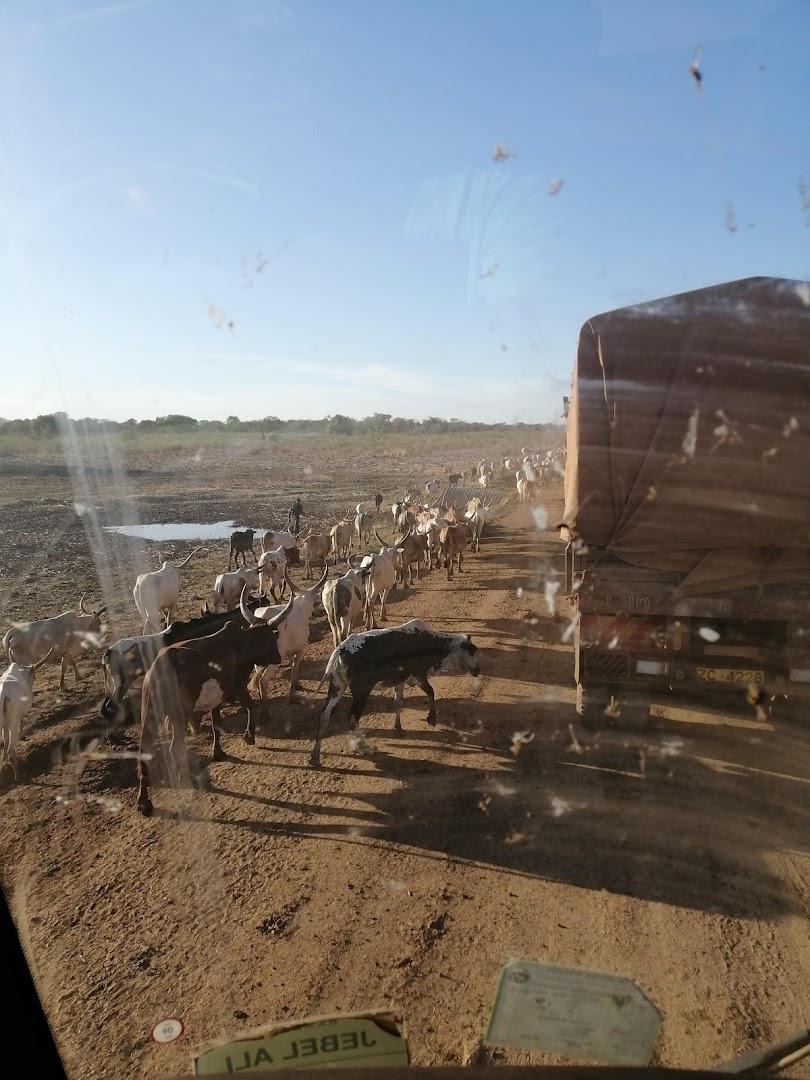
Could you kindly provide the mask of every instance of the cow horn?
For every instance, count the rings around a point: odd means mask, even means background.
[[[353,570],[356,569],[352,561],[354,558],[361,559],[362,557],[362,553],[352,553],[348,555],[346,562],[349,568]]]
[[[192,550],[192,551],[181,563],[175,564],[175,569],[180,569],[185,566],[190,559],[194,554],[202,549],[198,547]]]
[[[31,670],[36,671],[47,662],[50,658],[55,649],[55,645],[52,645],[45,657],[41,660],[35,664],[31,665]]]
[[[321,579],[313,586],[306,590],[309,593],[315,593],[322,588],[328,576],[329,570],[328,564],[326,564]]]
[[[380,544],[384,547],[390,546],[384,541],[380,537],[378,531],[375,526],[374,531],[375,536]]]
[[[84,598],[86,594],[83,593],[80,599],[79,604],[79,609],[82,614],[91,614],[84,608]]]
[[[269,629],[273,629],[278,628],[284,621],[290,613],[294,602],[294,595],[291,590],[290,598],[285,608],[281,612],[266,623]]]
[[[285,562],[283,570],[284,579],[289,587],[293,597],[300,591],[294,584],[289,576],[288,567],[286,562]]]
[[[246,592],[248,588],[247,584],[245,584],[240,595],[240,601],[239,606],[243,617],[248,624],[252,626],[262,625],[263,621],[255,616],[245,605],[244,601]]]
[[[13,648],[10,643],[7,649],[7,653],[10,663],[16,663],[13,651]]]

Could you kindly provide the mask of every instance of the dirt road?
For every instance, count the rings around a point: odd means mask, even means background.
[[[345,705],[339,708],[323,747],[323,770],[307,767],[316,687],[332,642],[320,613],[301,672],[309,703],[289,705],[283,672],[276,680],[271,718],[251,747],[241,742],[242,715],[226,714],[228,761],[209,765],[210,791],[154,790],[155,817],[136,816],[132,760],[50,763],[57,738],[92,717],[101,693],[97,674],[57,700],[52,675],[45,682],[49,700],[22,748],[28,781],[3,792],[2,880],[36,965],[37,978],[71,1076],[84,1079],[128,1074],[157,1078],[188,1069],[191,1054],[220,1039],[276,1020],[388,1004],[406,1024],[414,1064],[529,1061],[525,1053],[481,1049],[500,965],[516,956],[622,973],[635,979],[664,1015],[654,1062],[703,1067],[806,1025],[810,1012],[810,768],[806,730],[756,722],[751,714],[659,703],[646,732],[583,732],[575,724],[569,619],[562,605],[550,614],[542,583],[557,547],[554,533],[539,533],[528,511],[510,503],[497,514],[480,548],[453,582],[436,571],[391,602],[391,624],[418,615],[434,628],[470,632],[482,653],[483,687],[474,697],[469,679],[436,677],[439,726],[427,727],[424,696],[407,691],[403,738],[394,738],[391,692],[375,694],[363,723],[373,754],[348,751]],[[187,1033],[171,1046],[149,1042],[151,1026],[166,1015],[183,1018]],[[190,588],[202,597],[213,563],[203,559]],[[552,524],[562,495],[556,488],[546,496]],[[195,743],[205,761],[211,753],[205,736]]]

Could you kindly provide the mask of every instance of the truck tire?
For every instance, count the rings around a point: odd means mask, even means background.
[[[581,725],[585,728],[591,730],[602,730],[606,725],[605,709],[611,698],[609,687],[586,687],[578,682],[576,686],[576,709]]]
[[[810,699],[791,697],[777,696],[770,704],[770,718],[773,723],[791,725],[810,724]]]
[[[619,696],[619,716],[611,722],[616,728],[627,731],[646,731],[649,725],[650,713],[650,700],[646,695],[636,692],[630,692]]]

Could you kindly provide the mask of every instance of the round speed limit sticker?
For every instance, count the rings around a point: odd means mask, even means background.
[[[151,1037],[154,1042],[159,1043],[169,1043],[181,1037],[184,1031],[184,1026],[183,1021],[178,1018],[167,1018],[157,1023],[153,1028],[151,1032]]]

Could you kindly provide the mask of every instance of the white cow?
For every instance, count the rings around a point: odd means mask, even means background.
[[[30,667],[39,663],[46,654],[53,660],[61,660],[60,689],[64,689],[65,676],[68,663],[72,666],[76,682],[81,678],[76,663],[78,657],[84,649],[91,645],[100,645],[102,640],[101,627],[101,616],[106,609],[106,605],[96,611],[86,612],[83,594],[79,603],[79,612],[69,611],[50,618],[15,625],[5,635],[3,643],[8,659],[12,661],[12,650],[16,661],[20,666]]]
[[[216,578],[213,596],[213,612],[218,613],[232,610],[237,606],[243,586],[247,585],[250,591],[258,589],[261,583],[260,571],[258,567],[247,569],[243,567],[235,571],[224,572]]]
[[[341,576],[328,580],[323,587],[322,601],[332,633],[335,647],[348,637],[352,630],[353,625],[361,619],[363,614],[365,588],[361,571],[354,568],[352,560],[361,558],[356,552],[349,560],[350,569]]]
[[[201,548],[196,548],[182,562],[175,565],[165,560],[159,570],[139,575],[133,591],[136,606],[144,622],[144,634],[158,632],[164,628],[160,626],[161,613],[165,616],[164,626],[168,626],[172,621],[175,609],[178,603],[181,572],[190,559]]]
[[[285,548],[296,547],[298,543],[298,538],[292,533],[288,531],[278,530],[268,530],[262,535],[260,543],[263,551],[268,551],[276,549],[280,545]]]
[[[309,640],[311,619],[315,603],[328,575],[328,567],[325,568],[319,581],[307,590],[298,590],[291,580],[285,566],[284,577],[293,597],[293,606],[285,620],[278,628],[278,650],[281,660],[291,660],[289,701],[295,701],[299,697],[298,670],[304,649]],[[249,625],[261,625],[273,619],[285,609],[285,605],[276,605],[256,608],[253,613],[244,605],[245,590],[243,590],[240,605],[243,617]],[[260,697],[267,697],[266,667],[258,680]]]
[[[280,546],[274,550],[264,551],[260,557],[258,567],[259,573],[260,591],[266,595],[269,591],[274,600],[279,600],[283,597],[286,587],[284,571],[287,564],[287,555],[284,547]],[[277,588],[279,592],[277,596],[276,592]]]
[[[369,541],[373,527],[374,521],[374,513],[366,511],[358,510],[355,518],[354,525],[359,539],[360,547]]]
[[[465,519],[470,526],[472,531],[472,536],[471,541],[475,554],[479,551],[480,540],[483,530],[484,524],[489,520],[491,513],[490,509],[481,505],[480,500],[470,500],[477,505],[471,505],[470,509],[465,513]]]
[[[0,677],[0,740],[2,747],[0,754],[0,771],[9,764],[13,771],[15,779],[19,779],[16,750],[21,730],[22,721],[31,709],[33,704],[33,684],[35,672],[52,656],[52,648],[45,657],[37,663],[29,666],[23,666],[13,660],[8,668]]]
[[[365,581],[366,591],[365,611],[366,615],[366,629],[375,629],[374,604],[379,597],[380,602],[380,621],[384,621],[386,617],[385,603],[388,593],[396,582],[397,570],[401,564],[402,547],[398,545],[386,545],[375,529],[374,534],[381,546],[380,552],[365,557],[360,564],[361,574]]]

